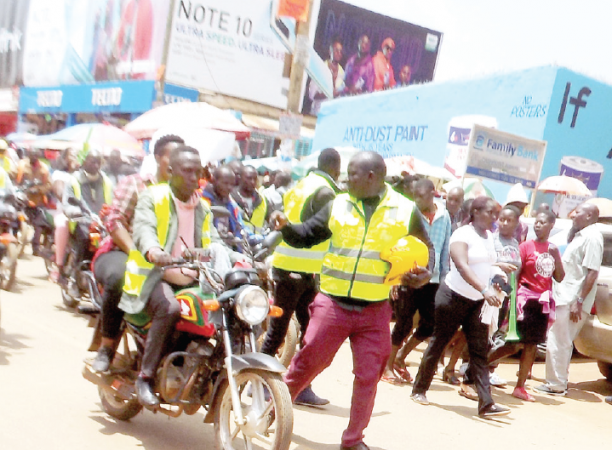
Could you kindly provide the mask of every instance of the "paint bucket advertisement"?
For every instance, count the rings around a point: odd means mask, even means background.
[[[578,156],[566,156],[561,159],[560,170],[560,174],[578,179],[584,183],[592,193],[596,197],[597,193],[604,170],[603,166],[598,162]]]

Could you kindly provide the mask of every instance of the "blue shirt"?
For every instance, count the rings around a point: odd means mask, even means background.
[[[449,271],[450,267],[449,242],[451,233],[451,221],[449,213],[442,205],[435,203],[436,207],[436,212],[432,223],[430,224],[428,219],[424,216],[423,224],[435,249],[435,266],[430,283],[439,283],[446,275]]]

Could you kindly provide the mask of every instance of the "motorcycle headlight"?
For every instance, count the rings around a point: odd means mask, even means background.
[[[262,323],[267,317],[269,310],[269,300],[264,290],[256,286],[248,286],[239,293],[235,299],[235,304],[236,312],[239,318],[252,326]]]

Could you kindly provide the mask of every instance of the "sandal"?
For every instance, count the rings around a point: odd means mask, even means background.
[[[461,387],[459,391],[458,390],[459,395],[471,400],[478,401],[478,396],[476,392],[472,386],[461,383]]]
[[[381,381],[397,386],[399,386],[407,383],[400,377],[396,376],[395,371],[393,376],[390,376],[384,375],[381,377]]]
[[[536,401],[534,397],[528,393],[524,387],[516,387],[513,392],[512,395],[513,397],[529,402],[534,402]]]
[[[396,363],[394,363],[393,368],[393,372],[402,380],[406,383],[410,383],[414,380],[413,379],[408,371],[405,366],[403,367],[400,366]]]
[[[442,377],[442,380],[447,383],[452,385],[457,386],[461,384],[460,380],[455,376],[455,373],[453,369],[444,369]]]

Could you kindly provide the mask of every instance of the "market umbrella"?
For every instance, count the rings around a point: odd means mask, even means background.
[[[138,139],[150,139],[155,132],[161,128],[177,126],[195,128],[206,128],[234,133],[238,140],[246,139],[250,134],[249,129],[230,112],[215,107],[204,102],[178,102],[157,107],[143,114],[125,126],[123,130]]]
[[[605,198],[597,197],[599,198],[591,198],[585,201],[588,203],[593,204],[597,206],[599,210],[599,214],[600,218],[612,218],[612,200]]]
[[[90,148],[94,148],[102,151],[104,155],[108,155],[114,149],[118,149],[124,156],[142,158],[144,154],[141,143],[135,138],[121,129],[110,125],[99,123],[87,123],[69,127],[52,134],[39,136],[37,141],[32,145],[39,148],[64,149],[70,147],[81,149],[86,142]]]
[[[308,174],[309,170],[318,166],[318,158],[321,152],[320,150],[307,156],[296,165],[293,167],[292,171],[293,177],[302,178]],[[341,157],[341,173],[346,177],[349,162],[353,155],[360,151],[353,147],[333,147],[337,150]]]
[[[537,190],[542,192],[559,194],[583,196],[590,197],[592,194],[586,185],[581,181],[575,178],[562,175],[557,176],[552,176],[545,179],[538,185]]]
[[[457,178],[449,172],[446,168],[434,166],[422,160],[415,158],[412,156],[397,156],[385,160],[387,168],[387,176],[400,176],[405,172],[409,174],[416,174],[447,181],[455,180]]]

